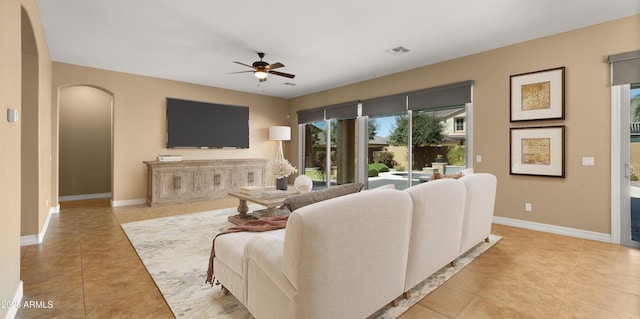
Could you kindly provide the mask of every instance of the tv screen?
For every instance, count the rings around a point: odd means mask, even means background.
[[[249,148],[249,107],[227,105],[167,98],[167,148],[185,147],[212,148]]]

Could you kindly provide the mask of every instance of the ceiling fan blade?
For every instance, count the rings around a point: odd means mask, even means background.
[[[226,74],[230,74],[245,73],[252,73],[255,71],[241,71],[237,72],[232,72]]]
[[[282,63],[278,62],[277,63],[271,64],[267,66],[266,65],[266,69],[272,70],[278,68],[284,67],[284,65]]]
[[[277,75],[289,78],[294,78],[295,76],[295,75],[287,73],[275,71],[269,71],[270,75],[271,74]]]
[[[245,63],[234,61],[232,62],[248,67],[253,69],[254,67],[250,65],[245,64]]]

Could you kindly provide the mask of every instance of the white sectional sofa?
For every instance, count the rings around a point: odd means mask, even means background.
[[[461,241],[460,254],[464,253],[476,245],[483,240],[488,240],[491,230],[491,222],[493,218],[497,185],[497,180],[494,175],[486,173],[479,173],[462,176],[459,180],[464,183],[467,190],[465,202],[465,209]]]
[[[470,174],[458,180],[450,179],[435,180],[411,187],[403,191],[384,189],[371,190],[322,201],[294,210],[290,216],[285,229],[255,233],[233,233],[216,238],[214,265],[216,279],[245,305],[255,318],[364,318],[395,299],[489,236],[490,232],[496,188],[496,178],[490,174]]]
[[[275,236],[260,236],[248,244],[247,308],[257,318],[364,318],[384,306],[403,293],[412,218],[411,199],[407,193],[393,190],[375,190],[348,195],[298,209],[290,215],[285,233],[284,240]]]
[[[408,264],[404,292],[408,291],[444,266],[452,262],[459,256],[466,194],[466,189],[463,183],[454,179],[440,179],[416,185],[405,190],[411,196],[413,205],[412,216],[411,242],[408,257]]]

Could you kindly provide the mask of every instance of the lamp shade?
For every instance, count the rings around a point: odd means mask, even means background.
[[[273,126],[269,128],[269,140],[287,141],[291,139],[291,128],[288,126]]]

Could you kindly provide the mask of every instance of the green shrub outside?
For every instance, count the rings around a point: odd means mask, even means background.
[[[369,164],[369,169],[373,168],[379,172],[389,172],[389,170],[390,170],[388,166],[382,163],[371,163],[373,164]]]
[[[630,181],[638,181],[638,176],[636,174],[632,174],[630,177]]]
[[[394,170],[397,171],[405,171],[406,169],[405,167],[401,165],[398,165],[394,167]]]
[[[386,151],[377,151],[373,152],[373,159],[375,163],[380,163],[384,164],[388,167],[392,167],[396,165],[397,164],[395,160],[394,159],[394,153]]]
[[[447,156],[447,157],[449,164],[454,165],[464,166],[465,162],[465,148],[462,146],[455,146],[448,151]]]
[[[374,168],[369,168],[368,173],[368,177],[377,177],[379,174],[379,172]]]

